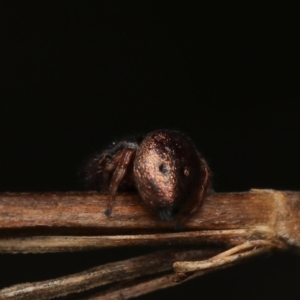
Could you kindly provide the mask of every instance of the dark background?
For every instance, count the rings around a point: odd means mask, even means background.
[[[214,189],[219,192],[244,191],[253,188],[272,188],[280,190],[299,190],[300,147],[299,140],[299,77],[296,21],[289,11],[286,15],[281,7],[275,13],[263,8],[221,7],[210,10],[192,5],[144,1],[139,3],[127,2],[119,3],[60,1],[1,1],[1,62],[0,103],[1,107],[0,192],[66,191],[83,189],[77,175],[84,158],[124,135],[145,133],[162,128],[175,129],[187,133],[207,159],[214,174]],[[291,299],[298,291],[297,271],[300,266],[300,257],[290,254],[272,254],[236,267],[217,272],[176,287],[144,296],[139,299],[192,299],[200,297],[204,299],[269,299],[280,298]],[[45,279],[68,274],[106,262],[144,253],[150,249],[121,249],[88,253],[37,255],[0,255],[1,287],[17,283]]]

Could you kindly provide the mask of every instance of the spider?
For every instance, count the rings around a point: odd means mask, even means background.
[[[112,212],[113,205],[117,190],[122,190],[137,189],[141,199],[150,207],[157,212],[162,220],[169,221],[175,218],[184,220],[196,210],[204,198],[210,187],[211,172],[206,162],[200,153],[196,149],[190,140],[182,134],[176,131],[164,130],[157,130],[146,135],[124,139],[117,143],[113,143],[110,147],[101,153],[97,154],[88,161],[84,169],[85,179],[88,189],[109,192],[105,213],[108,217]]]

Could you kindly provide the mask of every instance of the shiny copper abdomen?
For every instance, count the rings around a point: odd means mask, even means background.
[[[199,195],[199,189],[201,189],[201,163],[196,149],[189,139],[177,131],[160,130],[148,134],[141,143],[135,157],[133,173],[137,188],[143,200],[159,212],[162,219],[170,220],[179,211],[184,210],[189,211]]]

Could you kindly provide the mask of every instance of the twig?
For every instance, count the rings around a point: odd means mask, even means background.
[[[174,267],[177,272],[177,280],[189,279],[241,261],[246,258],[275,249],[286,249],[300,251],[300,193],[269,190],[253,190],[242,193],[213,194],[206,198],[202,206],[184,225],[184,230],[175,231],[175,223],[160,221],[138,198],[136,194],[121,194],[117,196],[112,215],[108,218],[105,214],[106,195],[95,193],[36,193],[20,194],[8,193],[0,194],[0,252],[12,253],[73,251],[122,246],[171,245],[175,247],[187,244],[197,248],[204,244],[214,244],[218,246],[218,252],[228,249],[217,256],[198,262],[191,262],[193,258],[192,252],[186,252],[186,262],[175,261]],[[8,299],[9,293],[26,294],[25,298],[10,298],[14,299],[32,299],[35,294],[24,292],[31,290],[37,294],[39,299],[49,299],[54,295],[62,295],[84,290],[110,282],[122,281],[122,286],[116,285],[104,295],[113,297],[122,294],[125,300],[134,296],[129,290],[133,290],[138,294],[173,285],[174,281],[167,283],[172,273],[159,274],[164,271],[171,271],[170,265],[165,269],[158,265],[152,269],[138,258],[134,258],[138,264],[127,273],[127,261],[110,264],[52,281],[20,285],[0,291],[0,299]],[[162,261],[160,255],[156,253],[146,259],[149,263]],[[140,281],[127,282],[129,279],[141,277]],[[144,278],[144,274],[154,274],[152,278]],[[108,276],[98,275],[104,270]],[[74,288],[74,283],[78,283],[79,287]],[[45,292],[46,287],[53,290]]]
[[[204,201],[203,205],[184,225],[184,231],[178,232],[174,231],[174,223],[161,221],[143,204],[135,194],[118,194],[112,215],[108,218],[104,213],[106,195],[95,193],[21,193],[17,194],[11,193],[0,194],[0,252],[28,252],[32,246],[33,252],[37,252],[40,246],[42,252],[65,251],[103,247],[155,244],[171,244],[214,242],[232,246],[240,244],[250,239],[280,240],[288,246],[300,247],[300,192],[283,192],[271,190],[251,190],[250,192],[238,193],[224,193],[212,194]]]
[[[171,287],[179,284],[184,281],[179,282],[176,281],[176,277],[173,272],[168,272],[168,273],[157,277],[139,282],[131,282],[124,284],[120,286],[115,286],[107,291],[103,292],[87,297],[81,298],[81,300],[122,300],[135,298],[148,293],[162,289]],[[198,272],[188,277],[184,282],[195,278],[208,273],[213,270],[207,270],[202,272]]]
[[[280,249],[281,245],[277,245],[271,242],[263,240],[256,240],[254,241],[250,241],[232,248],[217,255],[207,260],[194,262],[193,261],[183,262],[175,262],[173,266],[175,271],[181,273],[189,272],[193,272],[199,270],[211,269],[216,268],[220,266],[224,266],[228,264],[232,264],[237,261],[269,251],[276,248]]]
[[[0,238],[0,253],[42,253],[57,252],[78,251],[104,248],[128,246],[149,246],[192,245],[211,242],[214,243],[224,243],[228,245],[239,240],[243,240],[249,238],[249,231],[241,229],[243,230],[227,230],[223,232],[217,231],[196,231],[173,233],[124,235],[96,236],[41,236],[6,237]]]
[[[37,299],[50,299],[70,294],[77,293],[114,282],[118,282],[144,276],[150,274],[159,273],[172,270],[172,265],[174,261],[189,259],[202,259],[213,254],[217,250],[201,250],[195,251],[181,250],[177,251],[171,250],[162,251],[152,254],[126,260],[121,262],[111,263],[101,266],[89,269],[83,272],[51,280],[44,281],[31,284],[24,284],[16,285],[12,287],[3,289],[0,293],[0,299],[12,299],[16,300]]]

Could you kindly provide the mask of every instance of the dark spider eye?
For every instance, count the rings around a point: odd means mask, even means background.
[[[168,173],[170,169],[166,164],[163,163],[159,165],[159,171],[164,174],[167,174]]]
[[[189,176],[190,172],[188,168],[186,166],[183,171],[184,176],[187,177]]]

